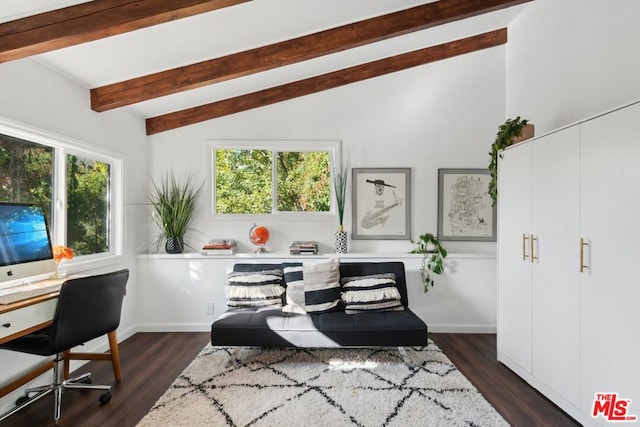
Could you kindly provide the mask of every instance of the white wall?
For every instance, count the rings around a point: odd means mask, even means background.
[[[139,257],[139,269],[142,277],[147,279],[140,282],[140,292],[146,296],[140,300],[139,330],[144,331],[210,331],[212,321],[226,310],[226,299],[224,293],[227,275],[234,263],[280,263],[284,261],[292,261],[291,257],[277,255],[207,256],[191,255],[151,255]],[[421,256],[405,254],[348,254],[340,257],[342,262],[368,262],[399,261],[405,264],[409,305],[412,311],[425,321],[432,332],[458,332],[495,333],[497,310],[495,257],[491,255],[453,255],[447,259],[447,275],[435,277],[435,285],[425,295],[420,275]],[[310,264],[324,261],[333,255],[299,256],[292,260]],[[207,304],[214,303],[214,314],[207,314]]]
[[[509,27],[509,39],[506,58],[506,109],[508,117],[523,116],[536,124],[536,134],[541,134],[640,99],[640,82],[637,77],[640,66],[640,56],[637,52],[637,42],[640,38],[640,28],[637,24],[637,17],[640,13],[640,3],[635,0],[599,1],[567,0],[537,0],[530,3]]]
[[[144,121],[127,113],[118,112],[97,114],[90,110],[88,91],[31,59],[17,61],[0,64],[0,91],[3,100],[0,104],[0,118],[22,124],[31,129],[80,141],[86,144],[107,149],[124,159],[124,177],[125,181],[124,202],[124,257],[112,266],[101,266],[96,272],[125,267],[130,269],[131,273],[124,305],[119,333],[121,339],[134,333],[137,322],[136,302],[137,296],[137,265],[135,257],[140,243],[146,241],[144,230],[146,214],[143,185],[146,179],[146,136],[144,132]],[[43,359],[38,357],[21,355],[7,351],[0,351],[0,383],[5,384]],[[105,337],[86,344],[85,351],[97,350],[104,351],[109,347]],[[12,406],[15,396],[10,395],[0,401],[0,412]],[[37,381],[42,382],[51,380],[48,374]]]
[[[273,105],[155,135],[149,138],[149,164],[151,176],[157,177],[169,168],[178,173],[191,172],[200,180],[208,179],[209,175],[206,141],[210,139],[279,139],[343,140],[343,152],[350,151],[352,167],[408,167],[412,169],[412,235],[414,239],[420,234],[427,232],[435,233],[437,226],[437,168],[486,168],[488,161],[488,148],[493,140],[497,124],[504,120],[504,47],[499,47],[419,67]],[[270,228],[272,237],[268,246],[274,251],[285,251],[293,239],[311,239],[319,241],[326,250],[332,250],[337,219],[323,222],[309,221],[284,222],[266,218],[258,221]],[[210,238],[223,236],[237,238],[245,251],[251,249],[247,234],[256,219],[252,218],[245,221],[211,220],[207,214],[211,201],[208,194],[200,200],[200,214],[195,225],[198,232],[190,241],[197,248]],[[357,252],[408,252],[414,245],[407,241],[360,241],[349,241],[350,250]],[[469,243],[450,243],[447,247],[455,252],[495,252],[495,244]],[[345,214],[347,231],[351,231],[351,207],[349,202]]]
[[[170,168],[180,175],[190,171],[199,181],[209,178],[207,139],[275,139],[342,140],[344,152],[351,152],[351,167],[409,167],[412,171],[412,239],[425,232],[437,233],[437,168],[487,168],[488,152],[498,124],[504,120],[504,47],[498,47],[327,91],[156,135],[149,138],[149,167],[151,176],[156,178]],[[422,294],[418,259],[405,255],[416,245],[409,241],[379,240],[349,240],[349,253],[392,254],[406,263],[412,309],[429,324],[430,330],[495,331],[496,279],[495,242],[443,242],[451,254],[477,254],[478,258],[452,257],[447,260],[447,274],[437,280],[440,285],[426,295]],[[225,309],[224,288],[227,270],[232,264],[243,260],[184,259],[162,256],[158,259],[140,258],[140,268],[143,273],[140,327],[144,330],[208,330],[214,316],[205,316],[205,302],[214,301],[217,316]],[[286,253],[292,240],[318,240],[323,254],[333,252],[333,241],[338,219],[286,221],[266,218],[237,221],[210,218],[207,213],[212,200],[206,195],[200,201],[200,214],[194,226],[197,230],[189,241],[196,251],[203,242],[215,237],[231,237],[239,240],[241,253],[254,251],[248,239],[249,228],[257,221],[271,230],[271,239],[267,246],[271,252]],[[349,202],[345,214],[347,231],[351,231],[351,207]]]

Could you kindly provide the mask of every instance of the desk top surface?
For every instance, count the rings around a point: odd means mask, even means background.
[[[57,298],[60,292],[51,293],[15,302],[10,304],[0,305],[0,314],[8,312],[43,302],[44,301],[52,299]]]
[[[59,294],[59,290],[61,285],[65,279],[48,279],[46,280],[13,286],[9,288],[0,289],[0,295],[18,294],[27,291],[26,296],[16,301],[2,304],[0,302],[0,314],[18,309],[57,297]],[[37,290],[40,288],[43,293],[36,295],[29,295],[28,291],[33,290]]]

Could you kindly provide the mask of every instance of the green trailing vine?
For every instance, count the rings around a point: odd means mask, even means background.
[[[521,134],[523,128],[527,125],[528,121],[527,119],[521,119],[519,116],[514,119],[507,119],[504,124],[500,125],[494,142],[489,153],[490,157],[489,169],[491,178],[488,189],[488,193],[493,200],[492,205],[495,205],[497,201],[497,193],[498,153],[511,144],[512,138],[519,137]]]
[[[428,292],[429,286],[433,287],[434,283],[433,274],[442,274],[444,271],[444,259],[447,255],[447,251],[441,244],[439,240],[432,234],[426,233],[427,234],[420,235],[417,243],[417,247],[410,252],[413,253],[424,254],[421,266],[421,275],[424,285],[424,293]]]

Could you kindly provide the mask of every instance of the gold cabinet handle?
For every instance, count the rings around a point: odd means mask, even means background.
[[[588,266],[584,264],[584,247],[589,245],[590,244],[584,240],[586,239],[582,238],[580,240],[580,268],[579,270],[581,273],[585,271],[583,270],[589,268]]]
[[[533,243],[538,241],[538,239],[535,235],[531,234],[530,237],[530,257],[531,263],[535,263],[533,262],[538,259],[538,257],[534,255],[534,251],[535,243]]]
[[[529,237],[525,234],[523,232],[522,237],[522,260],[525,261],[529,256],[526,252],[526,242],[528,241]]]

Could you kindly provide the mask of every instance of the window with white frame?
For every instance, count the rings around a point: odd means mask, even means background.
[[[121,161],[113,156],[98,152],[76,143],[26,132],[0,126],[0,201],[36,203],[46,211],[54,244],[64,245],[73,249],[75,257],[96,258],[119,254],[120,250],[115,244],[116,230],[121,230],[120,202],[114,195],[114,188],[121,188],[120,175]]]
[[[220,215],[247,214],[257,215],[274,214],[330,214],[334,212],[332,192],[332,166],[338,159],[340,145],[339,141],[210,141],[212,166],[213,213]]]

